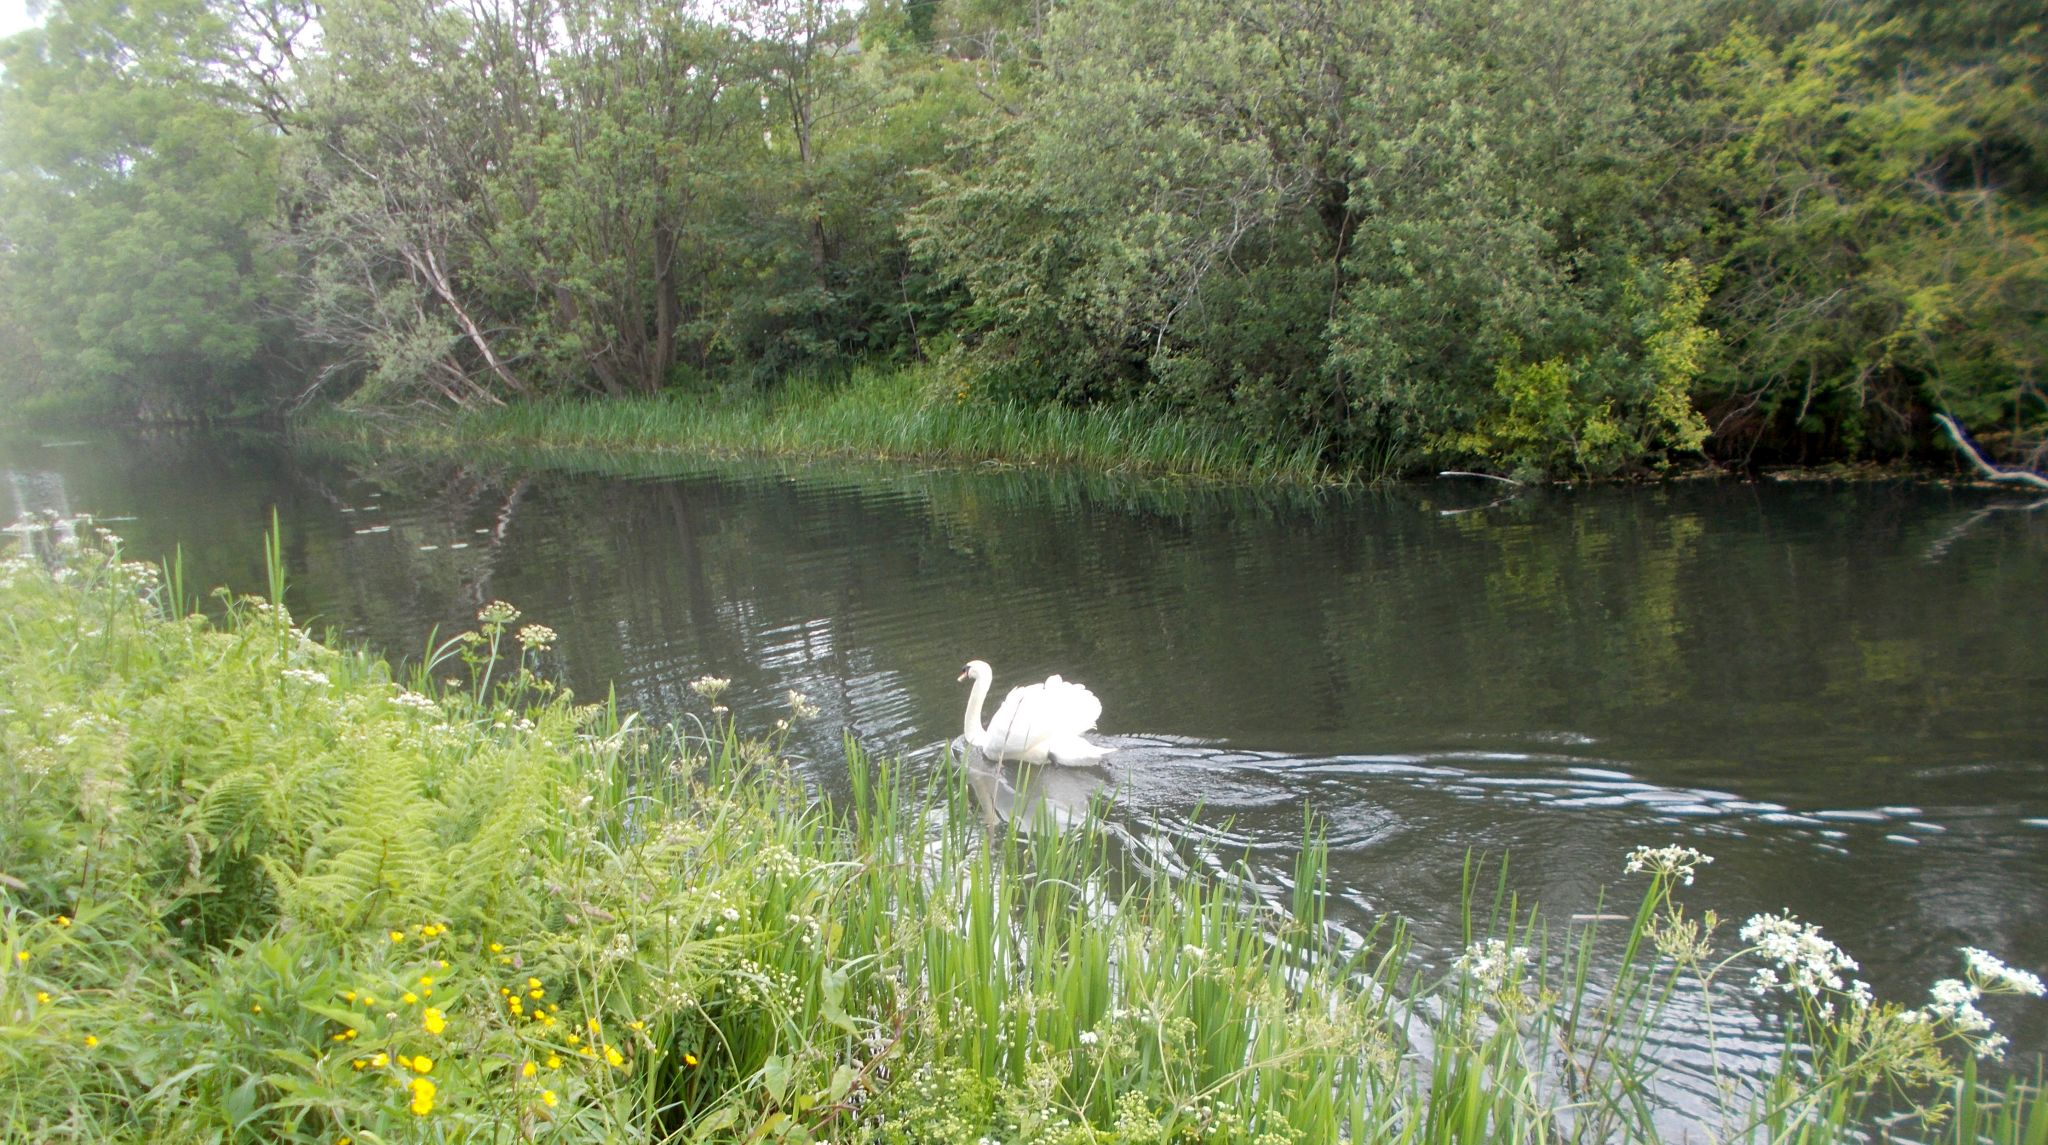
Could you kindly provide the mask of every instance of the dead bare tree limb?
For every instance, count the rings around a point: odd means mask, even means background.
[[[2022,485],[2040,489],[2048,489],[2048,477],[2027,470],[2003,468],[1992,464],[1971,444],[1958,424],[1946,414],[1937,413],[1933,416],[1943,427],[1957,447],[1987,479],[1995,482]]]

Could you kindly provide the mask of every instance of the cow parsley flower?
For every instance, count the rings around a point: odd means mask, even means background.
[[[716,701],[730,686],[732,680],[707,674],[692,681],[688,686],[693,693],[704,699]]]
[[[2045,993],[2042,979],[2033,973],[2009,966],[1994,955],[1975,947],[1963,947],[1962,950],[1970,976],[1990,992],[2041,996]]]
[[[1670,877],[1687,886],[1693,885],[1696,868],[1713,863],[1714,858],[1688,846],[1671,845],[1657,848],[1639,846],[1630,851],[1624,873],[1645,873]]]
[[[1752,989],[1761,994],[1773,989],[1788,994],[1802,994],[1818,1000],[1822,989],[1841,993],[1845,988],[1842,972],[1857,970],[1859,965],[1834,943],[1820,935],[1819,927],[1798,921],[1792,913],[1777,914],[1763,913],[1751,917],[1740,930],[1740,937],[1754,947],[1757,953],[1775,964],[1784,977],[1762,971],[1752,978]]]
[[[516,637],[520,644],[529,651],[539,652],[548,649],[557,640],[557,633],[550,627],[539,624],[528,624],[518,630]]]
[[[1476,942],[1470,945],[1454,964],[1455,968],[1465,973],[1486,990],[1499,991],[1522,969],[1531,964],[1531,952],[1527,946],[1510,946],[1503,940],[1495,938]]]

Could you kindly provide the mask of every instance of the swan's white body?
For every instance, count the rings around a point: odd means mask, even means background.
[[[992,680],[992,670],[986,662],[975,660],[966,665],[959,678],[974,680],[963,719],[963,734],[968,742],[991,760],[1016,760],[1029,763],[1087,764],[1099,761],[1112,750],[1083,738],[1083,734],[1095,726],[1103,706],[1088,688],[1053,675],[1042,683],[1013,687],[985,729],[980,718]]]

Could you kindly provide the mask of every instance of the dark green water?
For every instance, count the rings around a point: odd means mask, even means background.
[[[1639,890],[1620,875],[1630,846],[1682,841],[1717,856],[1689,900],[1732,919],[1789,906],[1857,955],[1882,996],[1918,1003],[1931,979],[1958,973],[1957,946],[1979,945],[2038,972],[2048,959],[2048,511],[2007,511],[2020,497],[1917,485],[1698,485],[1540,492],[1476,512],[1499,488],[1467,481],[1324,495],[1206,489],[1049,474],[741,465],[668,476],[444,464],[358,469],[263,442],[161,437],[10,443],[0,454],[12,506],[98,513],[144,558],[183,543],[192,580],[261,589],[260,534],[274,505],[284,522],[296,610],[402,658],[501,597],[562,634],[552,667],[586,697],[615,684],[624,703],[663,720],[702,710],[686,683],[705,672],[733,678],[735,711],[765,726],[793,688],[824,708],[791,742],[822,788],[840,781],[840,736],[935,767],[961,724],[963,660],[990,660],[1001,690],[1057,671],[1091,686],[1104,702],[1103,737],[1119,749],[1105,768],[1042,773],[1025,793],[1076,806],[1104,786],[1119,789],[1118,823],[1140,845],[1180,861],[1249,861],[1278,895],[1310,809],[1327,821],[1337,921],[1356,931],[1391,915],[1412,920],[1426,943],[1455,946],[1457,890],[1468,852],[1511,855],[1513,885],[1557,918]],[[1991,1003],[2024,1058],[2048,1046],[2048,1005]],[[995,792],[1002,811],[1020,798],[1011,773]]]

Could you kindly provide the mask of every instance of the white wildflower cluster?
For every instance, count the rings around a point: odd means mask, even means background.
[[[391,698],[392,704],[424,712],[438,712],[438,705],[431,697],[401,687]]]
[[[775,845],[763,849],[756,857],[756,867],[764,875],[789,879],[799,877],[805,873],[810,865],[787,846]]]
[[[478,611],[477,616],[478,621],[487,626],[508,626],[520,619],[521,613],[515,606],[501,600],[494,600]]]
[[[749,959],[740,959],[719,976],[727,997],[742,1004],[764,1004],[785,1005],[788,999],[801,996],[803,992],[794,974],[782,969]]]
[[[730,686],[732,680],[707,674],[689,682],[689,690],[700,697],[715,702]]]
[[[1961,948],[1966,962],[1966,979],[1943,979],[1935,982],[1930,991],[1932,1002],[1907,1017],[1914,1020],[1938,1020],[1949,1024],[1971,1047],[1979,1057],[2001,1059],[2009,1040],[2003,1035],[1992,1032],[1993,1022],[1975,1004],[1987,994],[2008,994],[2040,996],[2045,992],[2042,980],[2035,974],[2009,966],[1995,956],[1975,947]]]
[[[1637,846],[1628,856],[1625,873],[1645,873],[1669,877],[1686,886],[1693,885],[1696,868],[1714,863],[1714,858],[1688,846],[1670,845],[1662,847]]]
[[[1100,1039],[1098,1034],[1094,1030],[1081,1031],[1077,1036],[1078,1043],[1084,1047],[1091,1047],[1097,1045]]]
[[[281,675],[285,678],[313,687],[325,687],[329,685],[329,678],[325,673],[312,669],[293,668],[282,670]]]
[[[1979,948],[1965,947],[1960,949],[1965,958],[1968,974],[1987,993],[2007,993],[2039,997],[2044,995],[2044,982],[2034,973],[2011,967],[1995,956]]]
[[[804,693],[794,690],[789,690],[786,695],[786,701],[794,719],[799,720],[813,719],[821,714],[821,709],[818,705],[811,703]]]
[[[1926,1008],[1927,1015],[1948,1021],[1961,1032],[1969,1034],[1989,1031],[1993,1024],[1974,1004],[1983,996],[1981,989],[1973,983],[1957,979],[1941,979],[1932,986],[1930,994],[1933,1000]]]
[[[786,920],[793,929],[797,943],[806,949],[817,950],[822,939],[822,922],[818,917],[790,911],[786,916]]]
[[[1509,946],[1504,940],[1493,938],[1472,943],[1454,963],[1455,968],[1469,976],[1484,989],[1497,992],[1507,986],[1532,961],[1531,950],[1525,946]]]
[[[550,627],[539,624],[528,624],[518,630],[516,637],[520,644],[527,650],[537,652],[550,648],[557,638],[557,633]]]
[[[1841,994],[1858,1005],[1868,1004],[1871,997],[1869,986],[1859,980],[1845,985],[1843,972],[1859,969],[1858,963],[1832,941],[1821,936],[1818,926],[1801,922],[1790,912],[1779,914],[1762,913],[1751,917],[1743,926],[1739,935],[1762,957],[1776,964],[1776,968],[1760,968],[1752,977],[1751,990],[1760,995],[1778,992],[1820,999],[1823,991]],[[1833,1003],[1823,999],[1820,1011],[1825,1018],[1833,1015]]]

